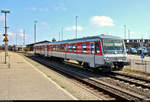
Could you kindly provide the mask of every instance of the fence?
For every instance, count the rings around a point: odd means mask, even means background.
[[[132,59],[128,59],[128,60],[131,64],[130,63],[129,68],[132,70],[136,70],[144,72],[148,73],[146,72],[150,73],[150,61],[138,60]]]

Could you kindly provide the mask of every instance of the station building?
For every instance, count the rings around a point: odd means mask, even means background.
[[[37,44],[49,42],[51,41],[43,40],[45,41],[42,41],[30,44],[26,45],[26,48],[30,49],[29,50],[29,51],[33,51],[34,49],[34,45]]]
[[[131,47],[135,47],[135,48],[142,45],[144,46],[148,46],[146,45],[150,44],[150,39],[124,39],[124,41],[126,45],[126,47],[131,46]]]

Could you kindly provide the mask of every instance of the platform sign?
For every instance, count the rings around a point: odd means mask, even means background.
[[[145,57],[143,53],[141,55],[141,59],[145,59],[143,58]]]
[[[8,38],[6,36],[3,40],[3,42],[8,42]]]

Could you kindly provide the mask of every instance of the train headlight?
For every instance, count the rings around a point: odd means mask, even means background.
[[[107,57],[105,58],[104,59],[105,62],[109,62],[110,59]]]
[[[126,57],[123,57],[122,60],[126,60]]]

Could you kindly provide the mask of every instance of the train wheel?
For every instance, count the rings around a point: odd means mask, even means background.
[[[118,70],[122,70],[124,66],[125,65],[122,64],[118,65]]]
[[[87,69],[89,68],[89,64],[85,62],[84,61],[83,66],[86,70]]]
[[[78,61],[79,65],[82,65],[82,62],[80,61]]]

